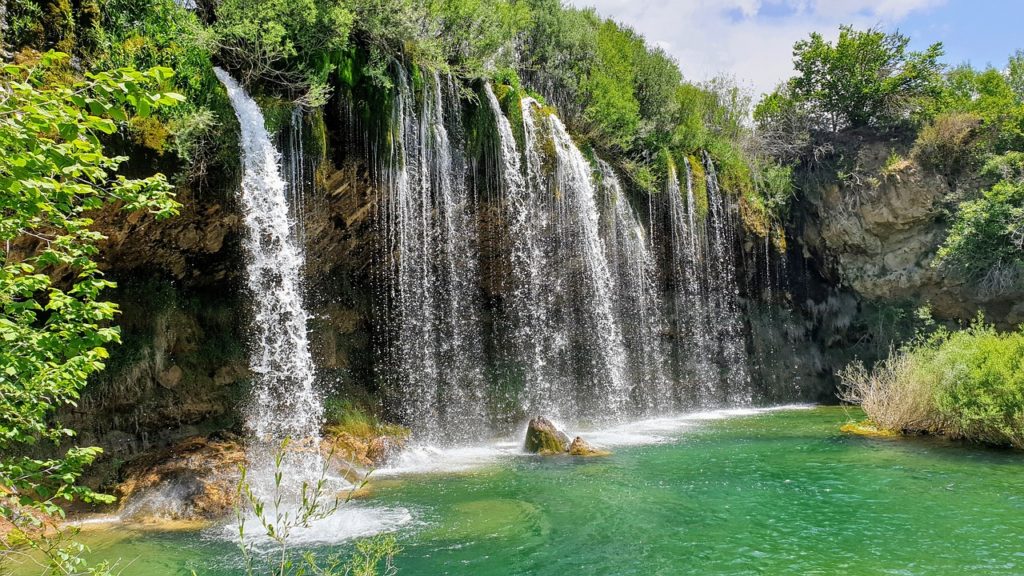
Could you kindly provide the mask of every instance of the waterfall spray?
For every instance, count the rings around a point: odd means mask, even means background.
[[[665,329],[662,307],[656,282],[658,273],[646,231],[630,204],[617,176],[611,166],[599,160],[603,197],[602,232],[605,243],[607,258],[615,287],[613,299],[615,315],[622,330],[627,362],[627,374],[634,384],[633,402],[641,413],[649,414],[670,411],[673,406],[672,385],[667,373],[667,359],[661,336]]]

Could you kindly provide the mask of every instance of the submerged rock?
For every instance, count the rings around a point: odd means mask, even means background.
[[[578,436],[573,441],[569,447],[568,452],[570,455],[587,457],[608,456],[612,453],[611,452],[604,450],[597,449]]]
[[[527,430],[524,447],[527,452],[544,455],[552,455],[563,454],[568,452],[570,442],[568,436],[559,430],[547,419],[540,416],[530,420]]]
[[[599,449],[594,447],[578,436],[570,442],[569,437],[546,418],[539,416],[529,421],[526,435],[524,448],[528,452],[541,455],[567,455],[588,457],[593,456],[609,456],[611,452]]]

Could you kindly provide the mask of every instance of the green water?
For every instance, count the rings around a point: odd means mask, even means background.
[[[465,574],[478,576],[517,574],[576,575],[685,574],[1024,574],[1024,456],[1013,452],[973,448],[938,441],[870,439],[841,435],[837,427],[848,418],[839,408],[774,412],[698,423],[675,434],[673,442],[618,448],[611,458],[588,460],[516,457],[460,474],[417,475],[382,483],[372,504],[409,509],[416,520],[396,531],[402,550],[396,562],[401,575]],[[205,575],[239,574],[232,545],[193,533],[137,534],[123,532],[91,535],[96,555],[133,561],[126,573],[145,576],[187,574],[192,568]]]

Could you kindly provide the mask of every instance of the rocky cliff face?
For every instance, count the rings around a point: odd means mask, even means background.
[[[249,376],[247,354],[247,307],[240,274],[241,215],[230,193],[197,193],[185,187],[179,191],[181,215],[161,222],[139,214],[129,216],[113,211],[96,216],[97,226],[108,238],[101,248],[103,271],[120,286],[108,296],[119,304],[123,345],[114,348],[107,370],[88,386],[78,407],[63,415],[64,422],[80,432],[81,442],[102,445],[114,459],[125,459],[138,452],[223,428],[240,430],[239,415],[244,410]],[[371,383],[370,276],[374,230],[372,220],[375,192],[363,163],[349,158],[339,170],[326,163],[317,170],[317,191],[308,200],[306,218],[308,296],[313,312],[313,349],[325,389],[349,388]]]
[[[850,134],[841,144],[838,153],[845,168],[824,167],[808,171],[803,193],[805,211],[800,221],[799,240],[827,280],[836,286],[847,288],[864,300],[882,303],[928,304],[938,320],[969,321],[982,309],[990,320],[1008,328],[1024,321],[1024,301],[1020,293],[987,294],[980,292],[951,271],[934,265],[935,254],[946,236],[948,210],[956,200],[972,193],[980,185],[969,177],[953,183],[913,161],[906,142],[884,139],[869,133]]]
[[[838,153],[852,170],[840,178],[834,164],[808,170],[789,236],[790,252],[781,259],[755,235],[742,240],[742,281],[751,369],[761,384],[760,401],[833,400],[834,371],[855,358],[871,361],[908,333],[908,310],[928,302],[939,319],[969,320],[980,309],[1005,326],[1024,320],[1022,295],[984,296],[931,263],[945,234],[947,201],[958,192],[949,182],[909,160],[891,162],[892,151],[908,156],[906,143],[883,141],[869,135],[855,135]],[[109,238],[102,250],[103,267],[121,285],[112,296],[122,307],[123,345],[115,350],[108,370],[89,386],[78,408],[64,417],[68,425],[81,431],[85,443],[98,443],[119,459],[196,434],[240,427],[248,383],[246,303],[239,266],[242,227],[230,177],[225,177],[222,192],[182,190],[182,215],[159,223],[147,216],[99,215],[97,224]],[[373,322],[378,227],[375,221],[378,192],[365,147],[332,141],[326,154],[313,166],[303,211],[308,307],[312,312],[312,349],[324,390],[375,397]],[[483,288],[487,300],[501,299],[504,289],[501,263],[494,260],[503,241],[495,205],[483,200],[477,227],[481,235]]]

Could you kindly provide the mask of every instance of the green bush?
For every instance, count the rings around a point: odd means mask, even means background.
[[[936,263],[957,268],[967,279],[979,282],[989,293],[999,293],[1018,285],[1024,268],[1024,183],[1004,180],[983,193],[981,198],[960,203],[945,241],[937,253]]]
[[[992,327],[978,323],[967,330],[953,333],[943,338],[929,350],[932,373],[941,374],[941,384],[935,392],[936,406],[951,435],[976,441],[1024,448],[1024,331],[999,335]]]
[[[328,73],[332,70],[330,57],[346,47],[353,14],[336,2],[328,0],[224,0],[217,6],[217,21],[214,28],[217,32],[221,55],[242,78],[247,83],[257,80],[267,81],[288,89],[306,92],[311,87],[325,82]]]
[[[875,29],[859,30],[843,25],[835,43],[826,42],[819,33],[812,33],[809,39],[796,42],[793,49],[794,65],[798,74],[788,82],[792,97],[810,112],[817,129],[834,132],[847,128],[870,126],[885,128],[901,123],[921,105],[921,100],[931,95],[938,84],[942,67],[938,60],[943,54],[941,43],[932,44],[923,52],[908,51],[909,38],[899,33],[885,33]]]
[[[914,433],[932,433],[984,443],[1024,448],[1024,330],[1001,334],[980,319],[967,329],[953,332],[941,331],[893,353],[870,372],[857,364],[841,372],[844,388],[844,399],[861,405],[872,422],[885,429]]]
[[[937,115],[933,121],[920,130],[913,147],[912,154],[921,164],[934,170],[951,179],[957,177],[966,170],[975,167],[983,152],[980,137],[982,119],[975,114],[968,112],[948,112]]]

